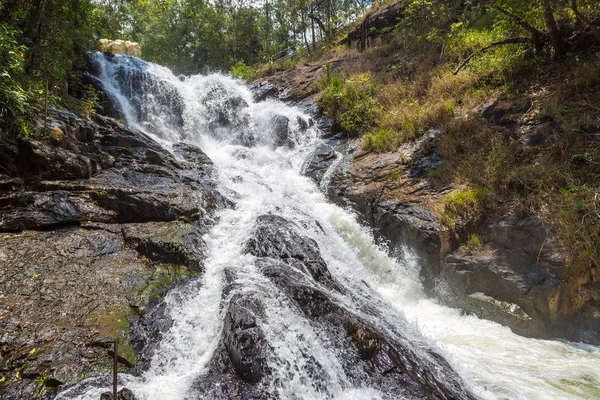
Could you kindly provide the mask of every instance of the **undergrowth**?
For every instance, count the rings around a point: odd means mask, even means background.
[[[405,142],[415,140],[431,129],[440,129],[435,142],[443,161],[440,168],[430,171],[427,179],[434,184],[463,188],[443,197],[442,223],[453,230],[457,224],[492,215],[500,215],[515,209],[542,218],[552,230],[558,232],[571,256],[571,265],[586,268],[600,265],[600,99],[600,51],[571,52],[561,59],[552,59],[549,52],[536,53],[530,44],[516,43],[493,47],[479,52],[491,43],[522,34],[521,28],[499,13],[480,11],[477,17],[445,25],[438,16],[448,12],[446,3],[433,0],[429,2],[410,2],[407,12],[395,27],[388,27],[382,33],[382,43],[363,52],[351,63],[341,64],[334,73],[328,67],[320,83],[321,93],[316,101],[333,118],[337,127],[351,136],[360,137],[365,152],[392,152]],[[545,27],[542,15],[537,8],[526,16],[537,29]],[[483,112],[492,103],[497,117],[486,117]],[[528,134],[541,136],[540,143],[528,144]]]

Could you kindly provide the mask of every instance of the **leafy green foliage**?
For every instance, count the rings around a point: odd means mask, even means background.
[[[471,250],[475,250],[481,248],[483,244],[483,240],[481,236],[479,234],[473,233],[474,234],[469,234],[466,243],[463,245],[467,248]]]
[[[29,119],[37,109],[33,93],[24,87],[27,83],[23,68],[23,59],[25,50],[24,46],[18,44],[15,38],[16,32],[5,26],[0,26],[0,125],[11,131],[25,135],[28,135],[31,131]]]
[[[235,64],[231,67],[230,72],[233,77],[241,78],[242,79],[249,80],[251,77],[252,72],[252,68],[248,66],[242,61],[240,60]]]
[[[374,85],[370,78],[369,74],[365,74],[343,81],[341,77],[331,72],[330,67],[327,65],[325,73],[321,81],[321,86],[323,91],[317,100],[317,102],[324,112],[332,117],[336,125],[346,133],[353,136],[358,136],[370,130],[376,123],[376,117],[381,105],[374,98]]]

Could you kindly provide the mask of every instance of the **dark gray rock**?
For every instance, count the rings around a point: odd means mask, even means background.
[[[97,168],[87,156],[80,154],[76,154],[70,151],[48,145],[34,140],[26,139],[22,139],[19,148],[17,164],[19,175],[24,178],[51,179],[81,179],[90,178],[92,174]]]
[[[311,155],[305,162],[302,168],[302,171],[304,175],[312,179],[315,183],[320,184],[326,172],[337,158],[337,155],[334,149],[330,146],[324,143],[320,143]]]
[[[16,150],[13,142],[3,142],[6,153],[17,151],[12,164],[5,166],[28,184],[21,190],[0,192],[0,231],[13,231],[78,224],[84,222],[121,223],[144,221],[171,221],[181,218],[192,220],[196,219],[220,206],[227,206],[228,202],[215,190],[212,163],[201,150],[189,145],[175,146],[185,160],[180,162],[141,132],[132,130],[117,122],[96,115],[94,124],[55,109],[49,122],[69,126],[63,148],[52,146],[43,142],[45,137],[22,139]],[[86,134],[84,142],[80,141],[81,135],[77,133],[81,127],[85,130],[91,129],[95,132],[93,142]],[[9,178],[2,186],[11,189],[18,187],[18,181]]]
[[[117,400],[137,400],[137,399],[133,393],[129,389],[125,388],[123,388],[117,392]],[[112,400],[113,398],[113,394],[109,392],[101,393],[100,400]]]
[[[213,165],[212,160],[198,147],[191,144],[185,143],[178,143],[173,146],[174,152],[188,162],[193,164],[199,167],[204,168],[209,167]]]
[[[325,275],[328,281],[334,281],[323,262],[324,273],[307,275],[304,271],[311,271],[314,260],[322,260],[316,242],[298,236],[293,225],[280,217],[271,215],[258,217],[257,226],[247,244],[245,251],[259,258],[256,264],[281,292],[291,299],[318,330],[329,337],[328,343],[332,345],[350,380],[358,384],[381,388],[390,393],[414,396],[418,398],[447,399],[472,399],[458,377],[439,355],[432,352],[417,355],[413,349],[419,347],[400,334],[392,337],[378,329],[361,317],[335,302],[325,290],[319,288],[315,283]],[[312,367],[315,374],[319,376],[319,366],[315,363]],[[331,286],[340,286],[337,282]]]
[[[273,142],[276,147],[293,147],[293,142],[290,137],[289,118],[283,115],[277,115],[271,120],[273,138]]]
[[[212,211],[230,204],[217,191],[210,160],[198,149],[187,145],[177,146],[183,160],[178,160],[143,133],[110,119],[95,115],[94,121],[84,120],[65,110],[53,108],[48,119],[49,126],[58,127],[65,135],[52,139],[44,134],[41,123],[32,137],[15,140],[0,136],[0,153],[8,155],[1,162],[0,174],[5,173],[0,184],[0,255],[3,331],[0,355],[0,390],[8,399],[45,397],[88,376],[109,373],[112,367],[112,350],[105,340],[117,337],[120,341],[119,359],[122,370],[140,372],[146,368],[161,334],[171,325],[159,300],[173,286],[202,271],[205,249],[202,237],[212,222]]]
[[[277,98],[279,91],[277,87],[267,81],[263,81],[254,83],[249,86],[250,91],[253,93],[255,101],[258,102],[264,101],[269,98]]]
[[[330,282],[332,278],[323,259],[321,257],[319,252],[317,243],[312,239],[300,236],[295,231],[292,224],[286,220],[276,215],[263,215],[257,218],[256,226],[252,234],[245,247],[244,251],[257,257],[267,257],[284,260],[295,266],[304,272],[310,274],[316,281],[325,282]]]
[[[263,334],[257,324],[255,313],[261,313],[260,303],[248,296],[236,295],[231,300],[225,318],[223,329],[223,341],[224,345],[237,376],[238,376],[245,382],[251,384],[257,384],[268,372],[268,370],[266,358],[267,354],[266,350],[267,344]]]
[[[241,96],[230,93],[223,87],[219,85],[215,85],[202,100],[209,114],[210,121],[217,126],[240,126],[244,121],[242,117],[244,114],[240,112],[243,109],[248,107],[248,104]]]

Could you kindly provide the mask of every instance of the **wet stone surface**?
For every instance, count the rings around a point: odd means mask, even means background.
[[[93,121],[84,120],[65,110],[53,109],[49,121],[50,128],[58,128],[64,135],[45,136],[40,128],[29,138],[1,138],[0,153],[5,156],[0,162],[0,328],[0,391],[3,399],[42,398],[86,377],[110,372],[112,368],[112,339],[120,340],[120,371],[140,372],[146,366],[155,344],[170,323],[158,301],[171,287],[202,271],[206,245],[201,238],[213,222],[211,215],[216,210],[230,205],[216,190],[212,163],[199,148],[189,145],[175,146],[176,157],[165,151],[149,137],[108,118],[95,116]]]
[[[256,257],[255,264],[259,270],[276,288],[276,292],[266,296],[279,296],[289,302],[309,323],[324,341],[328,343],[352,385],[377,388],[392,397],[403,396],[433,399],[472,399],[458,376],[440,356],[431,350],[415,351],[423,346],[399,333],[390,334],[337,302],[333,293],[339,294],[344,292],[342,285],[331,276],[314,240],[299,235],[294,224],[277,215],[267,214],[258,217],[253,231],[245,246],[245,252]],[[284,385],[272,369],[279,361],[262,328],[267,314],[264,308],[265,295],[252,291],[236,289],[236,274],[230,273],[225,275],[228,288],[224,293],[227,309],[221,342],[209,365],[209,372],[198,379],[193,386],[192,398],[253,399],[279,398],[277,385]],[[328,389],[321,379],[323,373],[321,365],[306,354],[304,369],[316,382],[325,385],[318,390],[325,394]]]

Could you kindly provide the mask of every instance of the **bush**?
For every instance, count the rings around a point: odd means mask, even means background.
[[[233,77],[248,80],[250,80],[252,69],[251,67],[246,65],[243,61],[239,60],[230,68],[230,72]]]
[[[365,149],[374,151],[379,152],[394,151],[398,147],[399,143],[399,137],[397,133],[390,129],[386,128],[379,127],[373,129],[364,136],[364,143]]]
[[[24,46],[19,46],[15,38],[16,32],[5,26],[0,26],[0,127],[9,131],[27,135],[32,131],[30,119],[38,109],[35,99],[34,93],[28,89],[29,83],[23,71],[23,58],[25,50]]]
[[[376,124],[377,116],[381,107],[374,97],[374,85],[370,78],[370,74],[362,74],[347,80],[343,82],[341,77],[331,72],[329,64],[327,65],[323,76],[321,80],[321,86],[322,92],[317,99],[318,105],[323,109],[324,113],[331,116],[334,120],[335,126],[350,135],[357,137],[371,130]]]
[[[483,240],[481,236],[475,233],[471,234],[469,234],[466,243],[463,245],[467,248],[471,250],[475,250],[481,248],[483,244]]]

